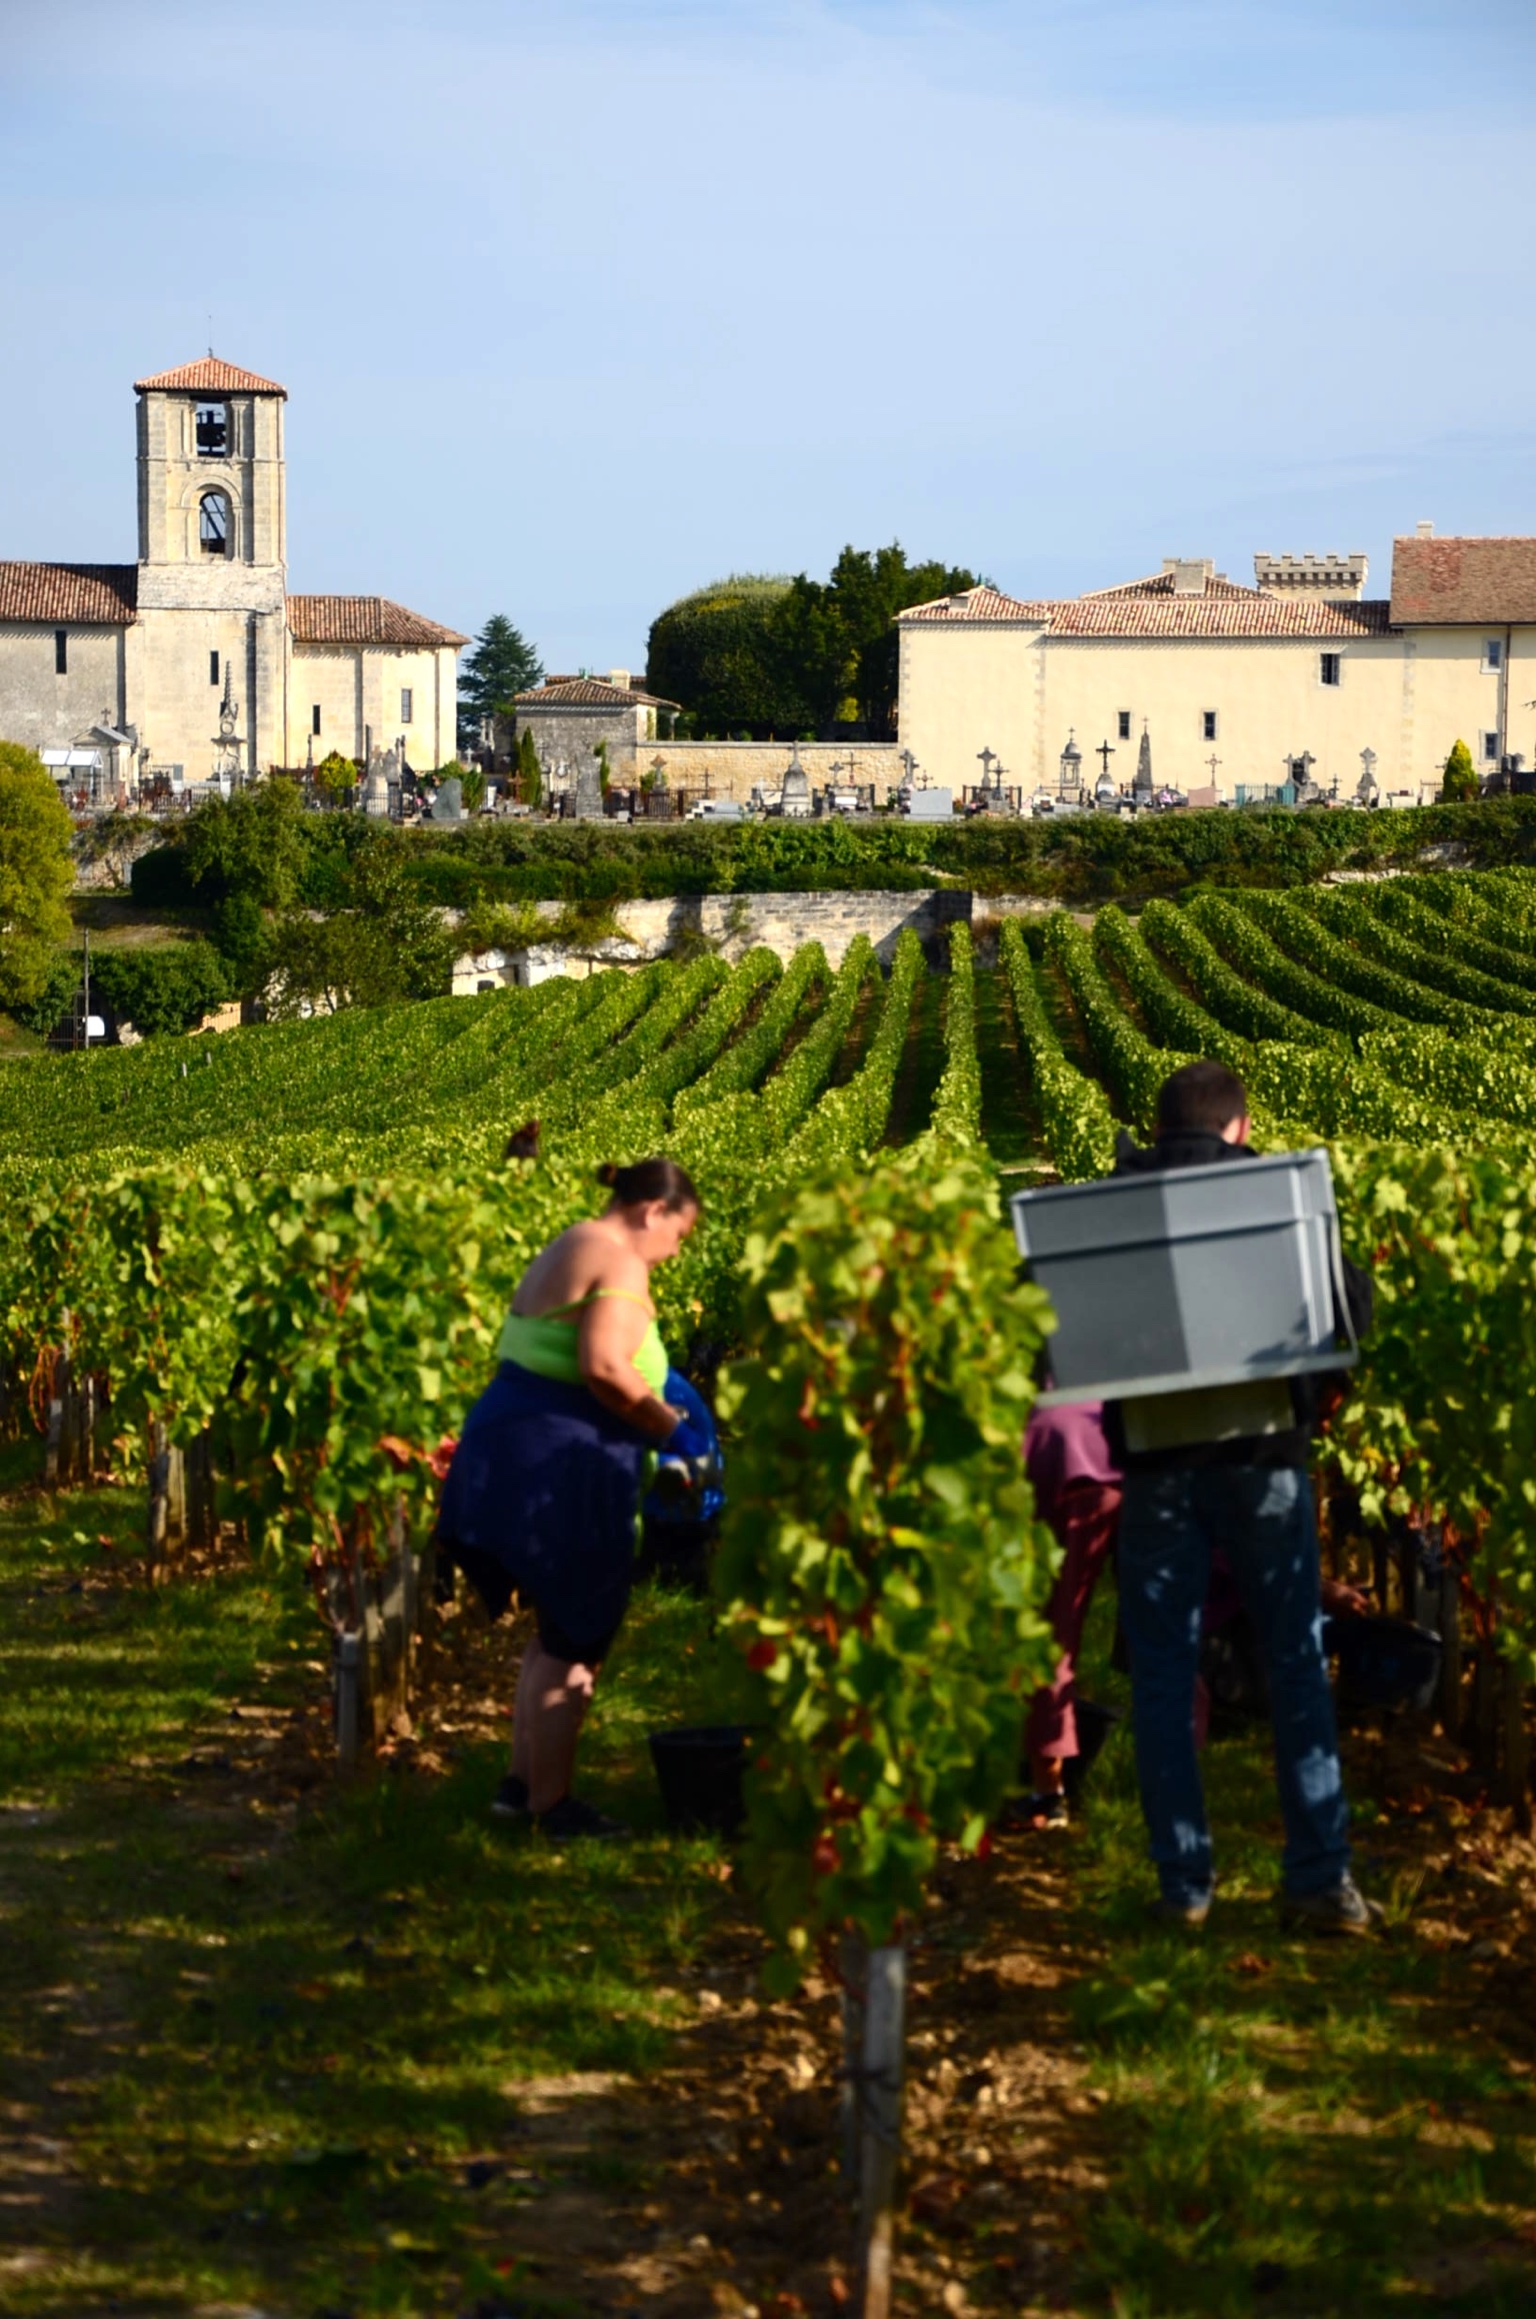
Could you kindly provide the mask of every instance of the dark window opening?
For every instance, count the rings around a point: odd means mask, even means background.
[[[1499,752],[1499,737],[1497,732],[1485,732],[1483,736],[1483,754],[1485,759],[1492,760],[1497,759]]]
[[[413,720],[413,693],[411,688],[402,688],[400,698],[400,717],[402,724],[410,724]]]
[[[1320,655],[1320,680],[1323,685],[1335,687],[1341,683],[1341,654],[1326,652]]]
[[[223,457],[227,454],[229,433],[227,405],[220,403],[199,403],[195,411],[195,437],[198,454],[207,457]]]
[[[215,650],[210,652],[209,659],[209,680],[211,685],[216,686],[220,683],[220,654]]]
[[[1498,672],[1502,666],[1502,639],[1491,638],[1486,641],[1484,654],[1485,668],[1490,672]]]
[[[321,729],[321,704],[312,704],[312,717],[311,732],[313,736],[319,736]]]
[[[211,554],[224,555],[227,551],[229,532],[229,499],[222,492],[207,492],[201,498],[199,524],[201,545],[204,551]]]
[[[57,675],[65,675],[68,671],[68,633],[66,629],[60,628],[55,631],[55,670]]]
[[[1132,727],[1132,716],[1130,711],[1120,710],[1117,714],[1117,736],[1120,741],[1130,740]]]
[[[1217,712],[1205,709],[1202,713],[1202,731],[1204,740],[1214,742],[1217,738]]]

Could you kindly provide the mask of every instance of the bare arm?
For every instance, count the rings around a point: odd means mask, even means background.
[[[641,1431],[660,1441],[668,1438],[684,1414],[649,1391],[633,1363],[651,1321],[648,1308],[627,1295],[593,1297],[582,1312],[578,1340],[578,1363],[584,1383],[603,1405]]]

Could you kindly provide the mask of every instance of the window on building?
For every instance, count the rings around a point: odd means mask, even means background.
[[[199,531],[203,552],[222,556],[227,553],[230,523],[230,503],[226,494],[217,491],[204,493],[200,502]]]
[[[1496,760],[1499,755],[1499,737],[1497,732],[1488,731],[1483,733],[1483,755],[1486,760]]]
[[[1325,652],[1320,655],[1319,680],[1323,685],[1337,687],[1341,681],[1342,655],[1334,652]]]
[[[1117,712],[1117,738],[1121,741],[1130,740],[1132,727],[1132,712],[1122,709]]]
[[[1503,666],[1503,640],[1498,638],[1490,638],[1485,641],[1483,660],[1484,671],[1496,674]]]
[[[413,720],[413,692],[411,688],[402,688],[400,696],[400,719],[403,724],[410,724]]]
[[[209,680],[211,685],[216,686],[220,683],[220,654],[215,650],[210,652],[209,659]]]
[[[312,713],[311,732],[313,736],[319,736],[321,731],[321,704],[313,704]]]
[[[55,632],[55,670],[57,675],[65,675],[68,671],[68,633],[66,628],[58,628]]]
[[[195,410],[195,441],[199,455],[209,457],[224,457],[228,448],[228,406],[218,402],[198,403]]]
[[[1202,713],[1202,735],[1204,740],[1214,742],[1217,738],[1217,712],[1205,709]]]

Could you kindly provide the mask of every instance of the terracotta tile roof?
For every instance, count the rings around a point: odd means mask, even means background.
[[[1513,536],[1426,538],[1413,536],[1394,539],[1391,604],[1392,624],[1462,624],[1490,626],[1536,622],[1536,538]]]
[[[1203,595],[1174,595],[1171,574],[1072,599],[1023,601],[984,588],[910,609],[899,616],[902,623],[1001,623],[1039,626],[1060,637],[1185,638],[1343,638],[1385,633],[1392,624],[1391,607],[1382,600],[1341,601],[1279,599],[1225,580],[1211,583]]]
[[[275,382],[210,356],[135,382],[135,393],[150,390],[180,390],[214,394],[270,394],[286,399],[286,389]]]
[[[463,647],[470,638],[380,596],[289,595],[286,600],[289,629],[295,643],[433,648],[443,646]]]
[[[1172,597],[1175,593],[1175,575],[1168,570],[1134,582],[1115,585],[1106,589],[1086,592],[1087,598],[1132,596],[1141,597]],[[1256,591],[1242,584],[1232,582],[1225,574],[1211,574],[1205,581],[1204,596],[1229,599],[1251,597]]]
[[[1043,625],[1048,607],[1038,603],[1015,599],[987,586],[977,586],[960,595],[944,597],[909,608],[898,616],[901,621],[941,622],[946,621],[1017,621],[1036,626]]]
[[[515,695],[516,705],[549,708],[623,707],[648,706],[676,708],[679,704],[634,688],[624,689],[599,678],[576,676],[561,676],[548,679],[540,686]]]
[[[73,565],[0,561],[0,620],[112,626],[129,624],[136,618],[136,565]]]

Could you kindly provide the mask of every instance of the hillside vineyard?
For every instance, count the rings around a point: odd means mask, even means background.
[[[707,1220],[660,1290],[663,1326],[676,1353],[733,1336],[738,1260],[765,1189],[832,1166],[869,1167],[884,1143],[928,1138],[933,1158],[986,1143],[1016,1172],[1104,1173],[1120,1126],[1145,1136],[1165,1074],[1192,1055],[1219,1056],[1249,1085],[1259,1145],[1330,1143],[1350,1251],[1376,1270],[1379,1320],[1355,1399],[1335,1422],[1329,1452],[1366,1507],[1448,1522],[1488,1598],[1520,1629],[1536,1589],[1536,1525],[1521,1486],[1536,1442],[1536,1169],[1526,1155],[1536,1115],[1536,873],[1426,874],[1340,888],[1202,893],[1083,923],[1063,912],[1002,926],[996,969],[976,970],[968,928],[953,930],[948,976],[931,976],[914,936],[903,935],[888,970],[860,940],[834,974],[816,944],[781,963],[757,949],[732,967],[714,955],[512,991],[12,1066],[0,1081],[0,1293],[12,1391],[40,1390],[61,1354],[110,1399],[112,1433],[134,1456],[152,1439],[189,1444],[218,1422],[236,1505],[267,1542],[322,1557],[399,1517],[429,1520],[432,1451],[482,1386],[514,1281],[546,1237],[592,1207],[594,1165],[666,1149],[703,1188]],[[537,1117],[544,1158],[507,1159],[508,1136]]]

